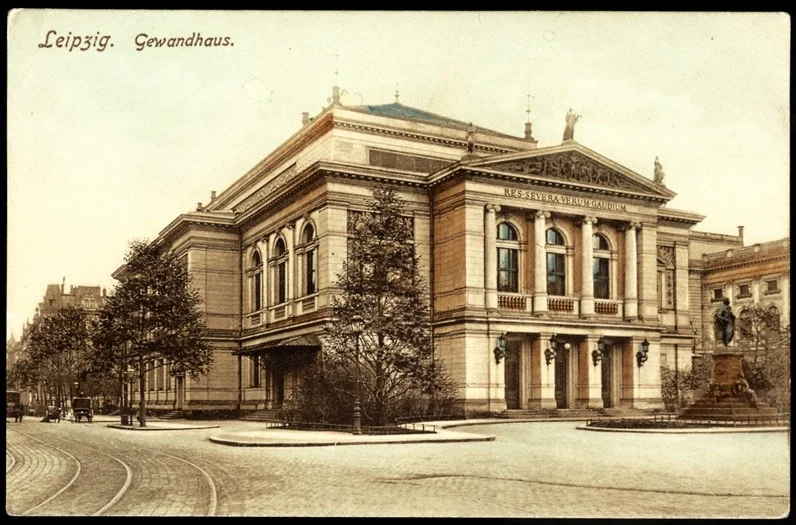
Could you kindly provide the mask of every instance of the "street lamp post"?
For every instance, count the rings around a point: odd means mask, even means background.
[[[352,318],[351,330],[355,338],[355,397],[353,411],[353,435],[361,435],[361,409],[360,386],[360,357],[359,359],[360,344],[359,340],[361,332],[363,331],[363,320],[361,316],[355,314]]]

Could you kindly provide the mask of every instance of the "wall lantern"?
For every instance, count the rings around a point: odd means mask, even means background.
[[[605,344],[604,340],[601,336],[597,343],[597,349],[593,350],[591,355],[592,355],[593,364],[596,368],[604,356]]]
[[[505,358],[506,354],[506,349],[507,339],[505,334],[501,334],[498,338],[497,345],[494,349],[494,353],[495,359],[496,364],[499,364],[501,360]]]
[[[556,334],[553,334],[549,341],[549,347],[544,352],[545,360],[548,367],[554,359],[558,356],[558,348],[561,344],[564,350],[569,350],[571,347],[570,343],[560,340]]]
[[[637,363],[639,368],[643,366],[643,364],[647,361],[648,357],[649,347],[649,343],[646,337],[640,345],[640,350],[636,354]]]

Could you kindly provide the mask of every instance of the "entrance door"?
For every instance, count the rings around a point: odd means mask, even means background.
[[[569,350],[563,350],[563,344],[560,344],[554,361],[555,365],[555,390],[556,408],[563,409],[569,408],[567,398],[569,367]]]
[[[509,343],[507,346],[505,360],[505,398],[508,409],[520,409],[519,394],[519,358],[518,345]]]
[[[614,364],[615,366],[614,352],[612,347],[606,345],[603,354],[601,362],[602,396],[603,404],[604,408],[615,408],[614,389]]]
[[[274,393],[274,407],[277,408],[282,406],[284,399],[284,387],[285,383],[284,378],[284,372],[278,369],[273,372],[273,377],[274,385],[273,383]]]
[[[184,402],[184,376],[176,376],[176,384],[175,401],[174,410],[182,410]]]

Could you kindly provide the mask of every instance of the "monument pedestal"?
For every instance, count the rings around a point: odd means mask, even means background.
[[[690,405],[679,414],[678,419],[699,420],[716,420],[746,422],[776,417],[777,413],[776,409],[768,406],[764,403],[757,401],[756,396],[743,379],[742,364],[742,355],[738,353],[726,352],[713,355],[713,379],[708,392],[701,399]]]

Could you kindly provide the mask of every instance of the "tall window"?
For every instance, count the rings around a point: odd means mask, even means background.
[[[164,390],[164,361],[165,360],[161,359],[157,361],[158,368],[157,369],[157,390]]]
[[[258,251],[255,251],[252,257],[252,266],[254,273],[252,283],[252,303],[253,311],[257,312],[261,310],[263,305],[262,302],[262,277],[263,269],[262,260]]]
[[[255,355],[250,357],[250,387],[260,387],[260,356]]]
[[[518,279],[519,273],[519,239],[518,234],[515,228],[509,224],[504,222],[498,225],[498,291],[515,293],[519,291],[519,283]]]
[[[610,254],[608,242],[602,235],[595,234],[592,239],[593,257],[593,269],[594,297],[598,299],[610,299],[610,287],[609,268]]]
[[[280,238],[276,242],[274,249],[274,258],[276,259],[274,281],[275,286],[274,295],[274,300],[275,304],[281,304],[287,301],[287,255],[284,240]]]
[[[566,249],[564,239],[560,232],[552,228],[547,230],[546,234],[547,278],[547,292],[549,295],[560,296],[566,295]]]
[[[304,229],[302,234],[301,241],[302,247],[304,251],[304,294],[309,295],[317,292],[317,276],[318,272],[317,265],[317,241],[314,228],[312,224],[307,224]]]

